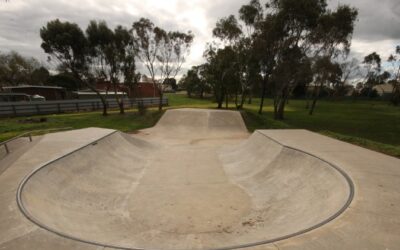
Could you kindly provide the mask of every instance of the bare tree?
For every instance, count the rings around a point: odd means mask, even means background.
[[[131,32],[132,31],[134,39],[137,39],[138,45],[138,57],[148,71],[155,89],[159,92],[160,97],[159,110],[162,110],[162,101],[164,89],[164,80],[170,78],[174,78],[179,72],[190,50],[190,47],[193,41],[193,36],[190,31],[187,34],[179,32],[168,32],[154,25],[149,19],[142,18],[133,24]]]
[[[400,57],[399,59],[400,53],[400,46],[397,46],[396,49],[395,54],[390,55],[388,62],[391,63],[392,67],[392,74],[393,78],[391,81],[392,86],[393,86],[391,102],[395,105],[397,106],[400,102]]]
[[[134,38],[138,44],[138,57],[141,62],[148,72],[152,81],[154,88],[154,97],[156,94],[157,81],[156,78],[158,73],[157,68],[157,56],[166,36],[166,32],[160,28],[155,26],[150,20],[142,17],[139,21],[133,23],[131,31]]]
[[[160,77],[158,82],[157,87],[160,93],[159,110],[162,110],[162,100],[164,91],[167,86],[165,83],[166,79],[175,78],[181,70],[186,58],[190,52],[190,48],[193,41],[193,35],[190,33],[192,32],[184,33],[176,31],[174,32],[169,32],[164,39],[163,46],[160,47],[159,54],[157,57],[159,70],[160,70]]]

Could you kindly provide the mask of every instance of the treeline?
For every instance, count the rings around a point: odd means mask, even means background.
[[[29,83],[32,84],[39,85],[47,83],[50,73],[39,61],[32,57],[25,57],[14,51],[7,53],[0,53],[0,88],[6,86],[14,86],[21,83],[25,84]]]
[[[72,74],[63,71],[63,68],[59,69],[57,74],[51,74],[45,65],[34,58],[20,55],[18,52],[12,51],[8,53],[0,53],[0,88],[9,86],[28,85],[47,85],[45,86],[53,85],[63,87],[67,90],[71,91],[80,89],[80,84],[78,80],[74,78]]]
[[[40,31],[42,42],[41,46],[50,59],[57,62],[59,71],[64,73],[58,77],[64,78],[70,76],[77,80],[80,86],[84,86],[96,93],[103,103],[103,115],[107,115],[107,106],[105,98],[100,94],[95,85],[97,79],[103,79],[109,81],[113,86],[114,91],[117,92],[117,86],[122,82],[132,89],[138,82],[141,76],[136,65],[139,63],[143,66],[160,95],[159,109],[162,110],[162,99],[166,84],[178,74],[189,52],[194,37],[190,31],[186,33],[177,31],[166,31],[154,25],[149,19],[141,18],[129,28],[119,25],[112,30],[105,21],[91,21],[84,32],[76,23],[64,22],[57,19],[49,22]],[[116,95],[120,110],[120,114],[124,113],[124,106],[123,99]]]
[[[310,85],[314,88],[309,97],[311,101],[309,108],[312,115],[322,87],[332,82],[339,82],[342,75],[341,68],[338,62],[349,53],[354,26],[358,13],[356,9],[346,5],[340,5],[335,9],[328,9],[326,0],[269,0],[264,6],[257,0],[251,0],[249,4],[245,5],[240,8],[238,17],[231,15],[218,21],[213,31],[213,36],[218,40],[209,44],[204,54],[207,63],[192,68],[182,80],[189,90],[202,93],[210,88],[220,109],[228,99],[233,98],[238,109],[242,108],[246,100],[251,99],[255,92],[261,99],[259,114],[263,112],[264,100],[267,94],[273,98],[275,119],[283,119],[285,106],[297,86],[304,85]]]
[[[387,60],[386,59],[387,65],[386,70],[383,70],[382,65],[383,61],[380,55],[374,52],[364,57],[363,63],[362,63],[365,69],[365,77],[356,86],[356,95],[370,98],[378,96],[376,89],[373,87],[384,84],[389,84],[393,87],[390,96],[390,102],[396,106],[400,104],[400,46],[395,47],[395,53],[391,54]]]

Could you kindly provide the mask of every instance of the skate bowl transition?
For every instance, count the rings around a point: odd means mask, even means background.
[[[303,234],[322,227],[336,218],[346,210],[353,199],[354,189],[352,181],[341,168],[304,151],[283,145],[259,131],[249,135],[239,112],[187,109],[167,111],[155,127],[130,135],[116,131],[41,166],[25,177],[18,189],[17,200],[20,209],[27,218],[40,227],[65,238],[100,246],[122,249],[231,249],[272,243]]]

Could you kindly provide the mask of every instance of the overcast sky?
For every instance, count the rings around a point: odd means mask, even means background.
[[[40,47],[39,29],[50,20],[57,18],[78,23],[84,30],[91,19],[104,20],[112,27],[119,24],[130,27],[132,23],[141,17],[148,17],[157,25],[167,30],[192,31],[195,35],[195,39],[190,56],[185,67],[199,64],[203,62],[202,54],[206,42],[212,40],[212,29],[219,18],[232,14],[236,14],[241,5],[246,4],[250,0],[8,0],[10,1],[0,0],[0,52],[14,50],[24,55],[36,57],[41,61],[45,62],[47,57]],[[367,54],[376,50],[385,60],[394,49],[396,45],[400,45],[400,0],[328,0],[332,8],[339,4],[349,4],[359,9],[359,19],[357,23],[352,45],[352,55],[360,59]]]

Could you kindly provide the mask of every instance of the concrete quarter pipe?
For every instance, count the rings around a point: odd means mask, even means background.
[[[258,131],[249,135],[239,112],[221,111],[184,109],[167,111],[156,126],[133,136],[114,131],[109,131],[42,164],[24,178],[17,189],[17,201],[20,211],[35,225],[45,230],[81,244],[121,249],[230,249],[259,246],[264,249],[307,235],[320,231],[337,221],[350,205],[354,197],[354,185],[352,179],[341,167],[305,150],[282,143],[265,131]],[[14,245],[18,247],[18,240],[11,241]],[[326,248],[338,249],[333,244]],[[325,145],[325,141],[321,141],[321,148]],[[40,244],[43,250],[47,244]]]

